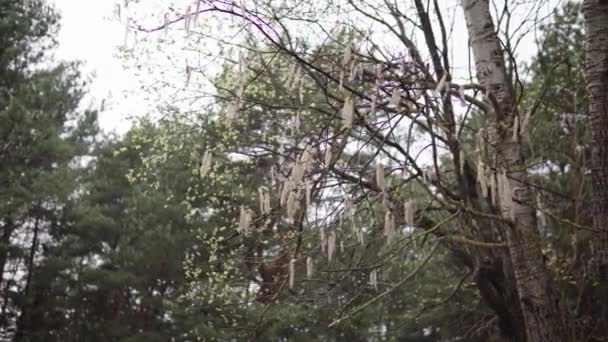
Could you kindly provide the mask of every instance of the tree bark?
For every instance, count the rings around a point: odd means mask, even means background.
[[[22,305],[20,315],[17,321],[17,330],[14,337],[14,341],[18,341],[22,340],[27,332],[26,330],[30,325],[32,323],[28,321],[30,316],[29,312],[32,307],[31,304],[30,290],[32,278],[34,270],[34,264],[36,253],[38,246],[39,223],[39,218],[36,218],[35,220],[32,244],[31,244],[29,256],[27,260],[27,270],[28,270],[25,287],[23,291],[24,305]]]
[[[567,340],[557,295],[552,290],[550,274],[544,263],[540,242],[540,235],[536,226],[536,214],[532,204],[532,194],[528,184],[524,160],[520,141],[513,140],[510,130],[518,114],[514,99],[513,89],[508,77],[504,60],[504,52],[501,47],[489,9],[489,0],[462,0],[471,47],[475,61],[477,78],[486,91],[495,109],[492,125],[491,139],[495,149],[495,159],[493,164],[497,173],[501,168],[506,171],[513,203],[507,208],[501,203],[504,217],[510,217],[513,223],[505,227],[509,252],[513,269],[519,303],[523,314],[526,337],[528,341],[545,341],[550,342]]]
[[[586,62],[585,69],[586,73],[587,91],[589,98],[590,129],[592,137],[591,158],[593,228],[598,231],[592,241],[591,250],[591,291],[593,298],[589,301],[595,306],[591,311],[591,316],[598,325],[593,324],[594,335],[608,336],[608,266],[608,0],[585,0],[583,4],[583,13],[585,21],[586,43]]]
[[[4,280],[4,272],[8,258],[8,255],[11,237],[14,229],[14,226],[12,222],[9,218],[5,224],[4,224],[0,233],[0,288]]]

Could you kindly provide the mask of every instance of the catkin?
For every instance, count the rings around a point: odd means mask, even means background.
[[[344,209],[343,211],[345,216],[350,216],[353,210],[353,202],[349,195],[347,193],[344,197]]]
[[[292,221],[290,222],[295,222],[296,218],[297,209],[298,209],[297,197],[297,192],[291,191],[289,192],[287,203],[287,217]]]
[[[327,239],[327,248],[328,258],[328,262],[331,262],[335,253],[336,247],[336,235],[335,231],[331,231]]]
[[[487,198],[488,196],[488,182],[486,168],[484,163],[480,160],[478,160],[477,163],[477,181],[480,187],[482,195],[482,197]]]
[[[387,238],[387,242],[389,245],[392,241],[395,235],[395,222],[394,217],[389,209],[386,213],[385,215],[384,226],[384,234]]]
[[[270,203],[270,195],[267,187],[262,186],[258,189],[259,197],[260,212],[264,215],[269,214],[271,210]]]
[[[536,197],[536,203],[538,210],[539,214],[538,215],[540,226],[543,227],[547,226],[547,216],[545,212],[545,207],[543,202],[541,193],[539,192]]]
[[[459,151],[459,164],[460,174],[463,175],[464,175],[464,171],[466,162],[466,156],[463,149],[462,150],[462,146]]]
[[[321,228],[319,234],[321,246],[321,249],[323,253],[326,251],[327,242],[328,242],[327,236],[324,228]]]
[[[479,152],[479,158],[481,159],[485,158],[486,154],[486,153],[485,130],[481,127],[476,134],[476,141],[477,149]]]
[[[377,271],[378,270],[374,269],[370,272],[370,284],[373,288],[377,290],[378,281],[377,276]]]
[[[245,235],[246,235],[250,232],[249,231],[251,220],[251,214],[249,209],[247,209],[243,206],[241,206],[240,209],[239,227],[238,228],[239,232]]]
[[[490,182],[490,186],[492,197],[492,204],[496,206],[498,205],[499,201],[499,191],[496,176],[496,174],[492,173],[494,174],[491,174]]]
[[[307,179],[305,182],[305,194],[306,206],[307,208],[311,206],[312,204],[311,195],[312,191],[310,183]]]
[[[212,155],[209,151],[205,151],[201,164],[201,166],[199,170],[200,177],[203,177],[207,176],[211,169],[212,165]]]
[[[358,66],[354,60],[353,61],[351,65],[349,77],[349,82],[351,82],[351,83],[355,81],[357,74],[357,70]]]
[[[312,268],[314,267],[313,263],[313,259],[309,256],[310,257],[307,257],[306,265],[307,273],[307,279],[311,279],[313,274],[314,269]]]
[[[386,188],[385,178],[384,171],[384,167],[381,163],[377,163],[376,166],[376,182],[378,187],[384,192]]]
[[[396,108],[398,108],[401,100],[401,92],[398,88],[394,88],[391,96],[390,105]]]
[[[191,7],[189,6],[187,6],[186,11],[184,15],[184,28],[187,36],[188,34],[189,36],[191,24]]]
[[[350,46],[346,46],[344,50],[342,64],[342,65],[345,69],[351,61],[352,57],[352,49]]]
[[[295,283],[295,269],[296,259],[291,258],[289,265],[289,288],[291,289],[294,287]]]
[[[328,168],[330,167],[332,159],[332,155],[331,146],[328,144],[325,151],[324,162],[325,166]]]
[[[414,200],[410,200],[404,203],[404,218],[406,225],[410,226],[410,227],[414,226],[416,207],[416,203]]]
[[[343,107],[341,111],[341,116],[343,124],[343,127],[348,128],[352,127],[354,114],[354,102],[353,98],[349,96],[345,100]]]

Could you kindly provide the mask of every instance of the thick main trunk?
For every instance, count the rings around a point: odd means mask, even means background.
[[[593,227],[598,231],[592,243],[592,253],[591,264],[592,268],[591,291],[593,297],[590,302],[595,304],[591,314],[592,318],[600,324],[594,328],[594,334],[608,335],[608,200],[608,0],[585,0],[583,6],[586,30],[586,72],[587,90],[589,98],[589,111],[591,119],[590,129],[592,136],[591,164],[592,192]]]
[[[491,262],[481,266],[476,278],[476,283],[482,297],[487,305],[495,312],[498,319],[498,325],[500,334],[503,340],[514,341],[525,341],[525,327],[517,293],[510,257],[505,251],[504,255],[491,260]]]
[[[507,172],[509,187],[513,192],[507,195],[514,197],[511,206],[503,211],[506,217],[512,216],[513,224],[507,228],[507,242],[516,285],[519,304],[523,314],[527,341],[563,341],[567,340],[556,294],[551,289],[549,272],[545,266],[541,249],[539,233],[536,226],[536,215],[532,205],[532,195],[528,183],[520,143],[512,140],[513,135],[507,127],[511,127],[517,114],[511,83],[508,79],[502,50],[489,9],[489,0],[462,0],[473,55],[475,59],[477,76],[482,86],[487,90],[495,108],[492,133],[492,138],[495,148],[495,166],[497,170],[503,169]]]

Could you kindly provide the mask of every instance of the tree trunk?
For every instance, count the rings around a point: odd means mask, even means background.
[[[30,290],[32,278],[34,270],[34,264],[36,253],[38,246],[39,222],[39,218],[36,217],[34,227],[33,238],[28,259],[27,260],[27,270],[28,270],[25,287],[23,291],[24,304],[21,308],[21,312],[17,322],[17,330],[14,337],[14,341],[21,341],[27,332],[27,328],[31,325],[29,311],[36,308],[31,304],[32,300],[30,296]]]
[[[525,326],[523,321],[523,317],[517,296],[517,292],[510,260],[510,256],[505,252],[502,258],[491,259],[492,261],[484,265],[481,265],[476,278],[476,283],[481,296],[487,304],[495,313],[498,319],[498,326],[500,335],[504,340],[513,341],[525,341]]]
[[[476,66],[477,78],[490,97],[495,109],[492,135],[491,139],[495,147],[494,171],[499,172],[502,168],[507,174],[509,186],[512,191],[512,204],[507,208],[501,203],[504,217],[511,217],[513,223],[506,227],[507,242],[515,279],[519,303],[523,314],[527,341],[545,341],[550,342],[567,340],[557,295],[551,290],[550,275],[544,263],[540,242],[540,235],[536,226],[536,214],[532,204],[532,196],[527,179],[527,173],[521,150],[520,142],[513,140],[510,128],[518,114],[515,105],[512,86],[507,74],[502,50],[489,9],[489,0],[462,0],[471,46]]]
[[[592,198],[593,226],[598,231],[592,242],[591,265],[591,303],[595,306],[591,311],[591,318],[600,325],[593,324],[594,334],[598,336],[608,336],[608,265],[608,0],[585,0],[583,4],[583,12],[585,20],[586,42],[586,74],[587,90],[589,98],[589,112],[591,120],[590,130],[592,135],[591,154]]]
[[[0,284],[1,286],[4,279],[4,272],[8,258],[8,254],[11,236],[14,229],[14,227],[11,220],[9,218],[6,223],[2,226],[2,230],[0,233]]]

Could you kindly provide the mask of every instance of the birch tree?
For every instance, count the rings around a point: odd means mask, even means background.
[[[530,18],[539,13],[543,2],[524,5],[519,2],[504,2],[502,6],[492,6],[489,0],[463,1],[456,14],[464,19],[476,72],[474,77],[458,75],[450,57],[453,49],[462,49],[464,44],[453,47],[444,9],[436,2],[413,1],[412,7],[384,0],[370,5],[367,1],[349,0],[328,6],[323,13],[305,10],[306,3],[281,4],[202,2],[200,10],[175,16],[156,26],[132,25],[136,29],[153,35],[201,13],[220,13],[243,21],[243,29],[266,43],[246,45],[251,57],[232,61],[235,82],[220,90],[216,103],[226,108],[219,118],[239,134],[264,136],[253,145],[235,148],[252,160],[264,159],[275,171],[260,176],[275,197],[253,212],[247,233],[258,231],[281,247],[272,249],[247,235],[242,238],[262,250],[257,260],[263,266],[275,257],[276,276],[264,278],[264,300],[268,303],[285,293],[298,294],[310,292],[308,280],[298,281],[298,260],[322,260],[329,285],[362,277],[361,270],[369,270],[369,286],[380,293],[353,309],[348,301],[331,326],[341,325],[412,279],[404,274],[393,288],[380,280],[400,251],[415,244],[418,238],[435,242],[457,262],[470,270],[480,296],[496,315],[487,325],[495,325],[504,339],[516,341],[565,341],[577,336],[571,315],[563,309],[572,300],[562,292],[555,266],[548,265],[546,247],[547,215],[576,231],[589,228],[552,214],[542,202],[547,189],[533,182],[532,171],[536,156],[530,154],[529,141],[536,107],[521,104],[526,91],[515,53],[520,38],[513,33],[534,29],[539,23],[531,19],[532,26],[513,22],[513,10],[523,5]],[[284,80],[269,76],[275,63],[292,64]],[[316,16],[328,13],[346,18],[334,27]],[[421,269],[433,254],[411,253]],[[297,34],[303,31],[319,40],[310,43]],[[370,255],[365,251],[381,249],[387,252]],[[260,86],[273,95],[261,95]],[[279,138],[265,139],[270,131]],[[373,30],[384,30],[380,39]],[[367,31],[361,22],[374,28]]]
[[[531,341],[557,341],[565,338],[558,300],[551,284],[550,274],[544,265],[531,191],[528,180],[518,122],[524,122],[520,117],[516,102],[512,84],[508,78],[504,59],[505,53],[501,47],[490,12],[490,1],[469,0],[462,3],[469,33],[469,38],[475,61],[477,77],[494,104],[492,113],[485,113],[491,117],[490,145],[495,146],[496,150],[494,157],[496,167],[507,173],[509,193],[505,195],[512,198],[503,215],[511,218],[512,222],[505,227],[509,250],[519,301],[523,316],[527,339]]]
[[[586,0],[583,4],[583,11],[585,19],[586,39],[586,73],[587,91],[589,95],[589,103],[590,125],[592,137],[591,162],[591,175],[593,187],[592,197],[593,201],[593,226],[596,230],[596,237],[592,243],[591,278],[591,300],[593,309],[590,313],[591,320],[599,324],[591,334],[608,334],[608,310],[604,304],[608,299],[608,156],[608,1],[600,0]]]

